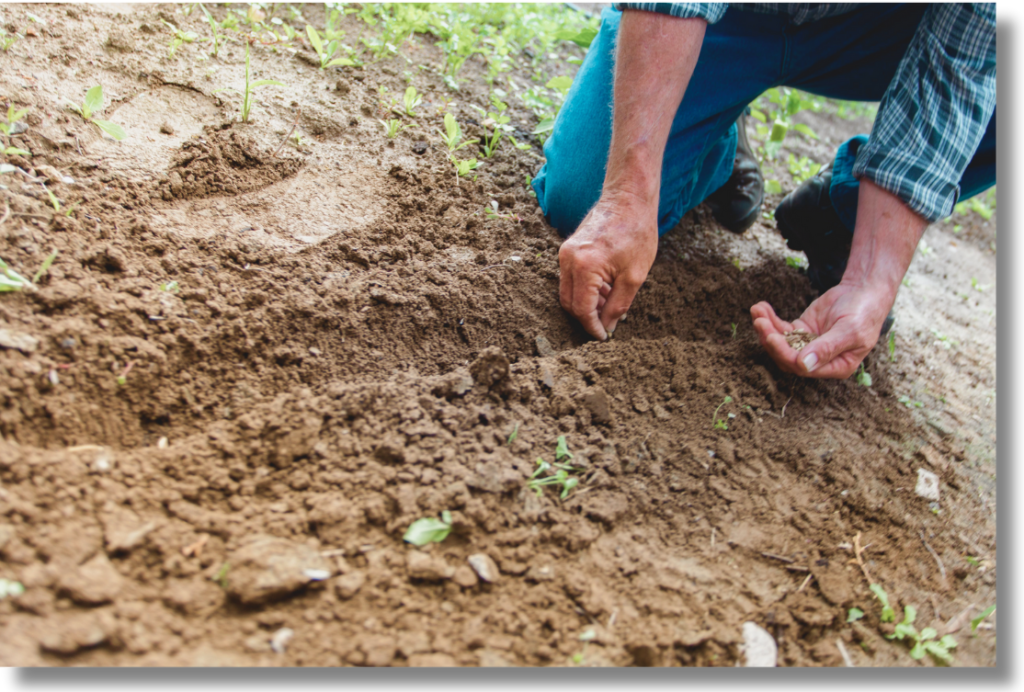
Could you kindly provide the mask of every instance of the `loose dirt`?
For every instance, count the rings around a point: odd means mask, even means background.
[[[0,348],[0,577],[24,583],[25,594],[0,600],[0,665],[394,665],[571,665],[590,637],[580,665],[734,665],[742,662],[742,624],[754,621],[777,639],[780,666],[843,665],[839,641],[857,666],[917,666],[903,644],[890,642],[853,547],[858,534],[865,567],[898,608],[914,605],[919,626],[957,632],[956,665],[995,665],[995,616],[972,636],[965,621],[996,600],[995,451],[995,223],[973,215],[931,228],[896,303],[895,351],[880,344],[866,360],[874,385],[802,380],[780,372],[757,344],[748,307],[767,299],[786,320],[796,318],[815,296],[768,218],[736,238],[698,208],[661,241],[657,263],[613,341],[595,344],[558,306],[558,239],[523,182],[540,166],[539,147],[521,153],[506,145],[470,179],[457,180],[437,133],[442,96],[451,94],[434,70],[441,52],[420,36],[410,58],[320,71],[281,46],[254,46],[253,79],[279,79],[289,86],[261,88],[251,123],[237,123],[238,100],[213,90],[243,83],[244,50],[230,43],[217,59],[198,60],[206,44],[186,44],[169,60],[161,17],[205,36],[206,25],[168,5],[115,8],[5,5],[0,16],[8,32],[33,30],[0,60],[0,98],[28,111],[28,130],[12,140],[34,156],[6,158],[23,171],[0,176],[0,200],[11,212],[0,226],[0,256],[29,277],[55,248],[60,254],[37,291],[0,294],[0,325],[20,346]],[[400,95],[409,79],[425,97],[417,127],[389,141],[377,121],[379,84]],[[580,484],[562,501],[551,487],[539,496],[525,487],[539,456],[550,462],[564,434]],[[837,142],[871,123],[803,113],[823,140],[791,142],[793,150],[826,162]],[[108,99],[103,117],[124,124],[130,137],[117,144],[64,108],[100,82]],[[483,135],[470,104],[487,105],[480,59],[472,58],[452,110],[470,137]],[[442,543],[415,548],[401,539],[413,520],[451,511],[451,533]],[[913,492],[919,468],[939,474],[941,499],[931,504]],[[512,100],[513,127],[529,133],[536,119]],[[307,147],[279,146],[296,119]],[[41,183],[54,193],[73,214],[54,213]],[[366,28],[348,16],[344,27],[352,41]],[[788,191],[793,182],[782,164],[774,174]],[[303,6],[307,19],[322,27],[320,9]],[[846,623],[850,607],[862,608],[864,619]]]

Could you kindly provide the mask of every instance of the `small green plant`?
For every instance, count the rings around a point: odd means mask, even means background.
[[[871,387],[873,382],[871,375],[867,372],[863,363],[862,362],[856,376],[856,380],[859,385],[866,387]]]
[[[446,113],[444,117],[444,123],[445,129],[441,133],[442,139],[451,154],[467,146],[477,143],[477,139],[462,141],[463,134],[460,125],[451,113]]]
[[[327,45],[325,46],[315,28],[307,24],[306,27],[306,32],[311,45],[317,54],[320,62],[320,69],[322,70],[328,67],[337,66],[352,66],[356,64],[352,59],[345,57],[333,58],[341,47],[340,41],[336,40],[328,41]]]
[[[763,163],[764,158],[773,159],[778,154],[789,131],[796,131],[811,139],[818,139],[817,135],[805,124],[792,122],[793,115],[803,110],[820,110],[821,106],[818,102],[803,97],[802,92],[784,87],[774,87],[767,90],[757,101],[759,108],[751,108],[751,116],[761,123],[756,126],[757,136],[765,140],[764,145],[758,149],[762,155],[759,163]],[[768,124],[769,116],[773,122]]]
[[[127,136],[125,130],[119,125],[109,121],[97,119],[93,116],[103,110],[104,100],[102,86],[98,85],[89,89],[86,95],[85,100],[81,106],[68,102],[70,108],[76,112],[85,120],[95,125],[102,131],[118,141],[122,141]]]
[[[989,616],[996,611],[996,603],[987,608],[970,622],[972,632],[976,631],[979,625]]]
[[[409,129],[410,126],[403,124],[401,120],[395,119],[383,120],[377,119],[384,127],[387,138],[392,139],[396,137],[401,132],[406,129]]]
[[[0,578],[0,601],[8,597],[18,597],[26,590],[21,582],[9,580],[4,578]]]
[[[229,87],[214,90],[212,93],[228,90],[233,91],[242,95],[243,99],[241,107],[241,116],[243,124],[248,122],[253,103],[253,95],[257,88],[265,86],[287,86],[280,81],[267,79],[259,80],[250,83],[250,52],[249,43],[246,41],[245,68],[245,86],[244,93]]]
[[[519,429],[519,424],[520,423],[516,422],[512,433],[508,436],[507,443],[510,447],[517,438]]]
[[[886,636],[887,639],[900,641],[909,640],[913,645],[909,655],[915,660],[921,660],[927,653],[945,664],[951,663],[953,658],[949,651],[957,646],[955,639],[948,634],[937,640],[938,633],[933,627],[926,627],[919,633],[913,625],[916,618],[916,609],[909,605],[904,608],[904,620],[896,625],[894,633]]]
[[[912,400],[908,395],[902,395],[898,398],[898,402],[904,405],[908,408],[923,408],[924,404],[920,401],[916,401]]]
[[[209,40],[212,44],[212,50],[211,54],[214,58],[218,57],[220,48],[224,43],[232,39],[221,32],[225,24],[217,21],[209,11],[201,3],[200,6],[207,20],[211,30],[211,37]]]
[[[582,650],[572,656],[572,662],[576,665],[583,665],[589,642],[595,640],[597,635],[593,628],[590,628],[579,635],[579,639],[583,644]]]
[[[0,50],[7,52],[13,45],[16,41],[22,39],[22,35],[17,33],[13,34],[9,34],[2,28],[0,28]]]
[[[978,282],[976,278],[972,277],[971,280],[971,285],[975,290],[979,292],[983,292],[992,286],[989,284],[985,284],[983,285]]]
[[[479,163],[476,158],[472,158],[463,160],[458,159],[453,156],[449,156],[456,170],[457,182],[459,178],[466,177],[470,172],[478,167]]]
[[[718,411],[726,404],[732,403],[733,399],[732,397],[727,395],[714,411],[713,416],[713,429],[720,430],[728,430],[726,419],[718,419]],[[733,417],[731,413],[729,417]]]
[[[39,270],[33,275],[32,282],[34,284],[38,284],[42,277],[46,275],[49,269],[52,265],[58,255],[58,251],[55,250],[45,258]]]
[[[10,137],[16,133],[15,123],[27,114],[27,109],[16,111],[13,106],[9,106],[5,120],[0,123],[0,131],[4,134],[8,141],[2,152],[5,155],[10,155],[31,156],[31,152],[15,147],[10,145]]]
[[[173,293],[177,294],[180,290],[180,287],[178,281],[172,281],[168,282],[159,284],[159,290],[166,292]]]
[[[226,561],[220,568],[214,576],[213,579],[222,589],[227,590],[228,586],[228,575],[230,568],[230,564]]]
[[[957,204],[954,209],[954,213],[963,216],[967,216],[972,211],[986,221],[990,220],[996,209],[996,188],[992,187],[984,195],[980,194]]]
[[[821,170],[821,164],[810,161],[807,156],[801,156],[798,160],[794,154],[790,153],[787,160],[787,164],[790,174],[792,175],[794,184],[798,185],[815,176]]]
[[[404,114],[410,117],[416,117],[415,108],[421,104],[422,100],[414,86],[409,86],[404,93],[403,100]]]
[[[441,520],[431,517],[421,518],[412,523],[404,535],[403,540],[417,546],[422,546],[432,542],[440,543],[448,536],[451,530],[452,519],[451,514],[447,509],[441,513]]]
[[[160,20],[171,29],[173,35],[169,45],[169,51],[168,58],[173,59],[175,52],[181,45],[194,42],[198,39],[198,35],[194,32],[190,31],[183,31],[179,29],[173,24],[162,19]]]
[[[570,475],[580,470],[567,463],[562,463],[562,459],[572,459],[573,455],[569,452],[565,436],[559,436],[556,445],[555,457],[556,461],[552,464],[545,461],[541,456],[536,461],[538,467],[530,478],[527,485],[530,489],[535,491],[538,497],[542,496],[544,487],[550,485],[561,486],[560,500],[566,499],[571,490],[579,484],[579,478]],[[551,474],[552,468],[556,471]]]
[[[895,362],[895,358],[894,354],[895,350],[895,331],[890,331],[887,342],[888,353],[890,362]]]
[[[743,267],[741,266],[741,262],[739,257],[735,257],[731,259],[731,264],[739,271],[743,272]]]
[[[485,139],[483,146],[484,150],[485,158],[491,158],[496,151],[503,134],[507,134],[508,130],[511,130],[510,121],[510,117],[504,113],[508,107],[500,98],[498,94],[492,93],[490,97],[495,110],[483,113],[486,116],[483,124],[493,126],[493,133],[490,138]]]
[[[498,209],[498,201],[492,200],[489,206],[484,207],[484,212],[488,219],[497,219],[513,221],[520,224],[522,220],[520,216],[511,212],[500,212]]]
[[[734,341],[737,335],[737,330],[738,326],[737,323],[730,323],[731,333],[731,337]]]
[[[796,256],[788,256],[785,261],[787,266],[791,268],[798,269],[807,268],[807,260]]]
[[[13,270],[0,258],[0,292],[10,292],[22,290],[35,290],[35,286],[48,271],[59,253],[56,250],[44,260],[40,268],[34,275],[32,280],[30,281]]]
[[[861,619],[864,615],[864,612],[860,609],[855,607],[851,607],[848,612],[848,616],[846,622],[851,623]]]
[[[878,583],[873,583],[869,588],[879,601],[882,606],[880,617],[880,622],[893,622],[895,619],[895,612],[891,605],[886,592]]]

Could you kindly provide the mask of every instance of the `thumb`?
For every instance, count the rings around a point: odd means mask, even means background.
[[[610,333],[614,331],[618,322],[628,310],[642,282],[635,282],[624,276],[620,276],[615,280],[610,293],[601,312],[601,322],[606,330]]]
[[[856,331],[843,324],[837,324],[831,329],[814,340],[800,351],[797,358],[806,373],[816,372],[820,375],[824,373],[830,363],[843,354],[854,349],[859,345]],[[833,375],[830,371],[827,375]]]

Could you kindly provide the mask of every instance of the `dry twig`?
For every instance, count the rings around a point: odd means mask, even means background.
[[[861,534],[859,531],[854,538],[853,541],[855,556],[854,562],[860,567],[866,579],[869,584],[874,583],[863,560],[862,553],[865,548],[860,547],[860,540]]]
[[[297,126],[298,123],[301,116],[301,106],[296,115],[296,117],[290,129],[285,136],[277,149],[271,157],[276,158],[281,150],[287,142],[289,138],[292,134]]]
[[[928,543],[925,538],[923,530],[920,533],[921,539],[925,547],[935,560],[939,568],[944,584],[945,584],[947,577],[944,565],[940,557],[937,553]]]

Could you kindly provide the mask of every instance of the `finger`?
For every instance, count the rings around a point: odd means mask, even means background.
[[[802,349],[799,354],[799,362],[802,370],[801,375],[823,378],[844,378],[851,375],[856,366],[849,357],[841,358],[846,353],[862,350],[866,353],[858,332],[841,320],[830,329]],[[862,359],[854,357],[857,363]]]
[[[766,336],[762,343],[766,351],[781,369],[787,372],[797,374],[805,374],[797,362],[798,352],[790,346],[783,335],[777,332],[772,332]]]
[[[610,284],[606,282],[602,282],[600,290],[600,295],[606,299],[611,294],[612,288]]]
[[[751,308],[751,314],[755,320],[760,317],[763,317],[770,320],[773,325],[775,330],[783,334],[793,330],[793,325],[779,318],[770,304],[762,300]]]
[[[607,331],[614,332],[618,322],[627,312],[642,282],[626,275],[616,277],[612,290],[604,307],[600,314],[601,321]]]
[[[560,253],[560,284],[559,297],[561,306],[567,311],[572,312],[573,280],[573,264],[570,259],[564,258]]]
[[[607,301],[605,296],[599,294],[598,299],[597,306],[597,310],[600,315]]]
[[[586,331],[594,337],[602,341],[607,339],[607,333],[598,313],[598,301],[600,297],[600,285],[602,281],[601,277],[594,274],[588,276],[578,276],[574,278],[573,285],[572,303],[570,312],[578,319]]]

